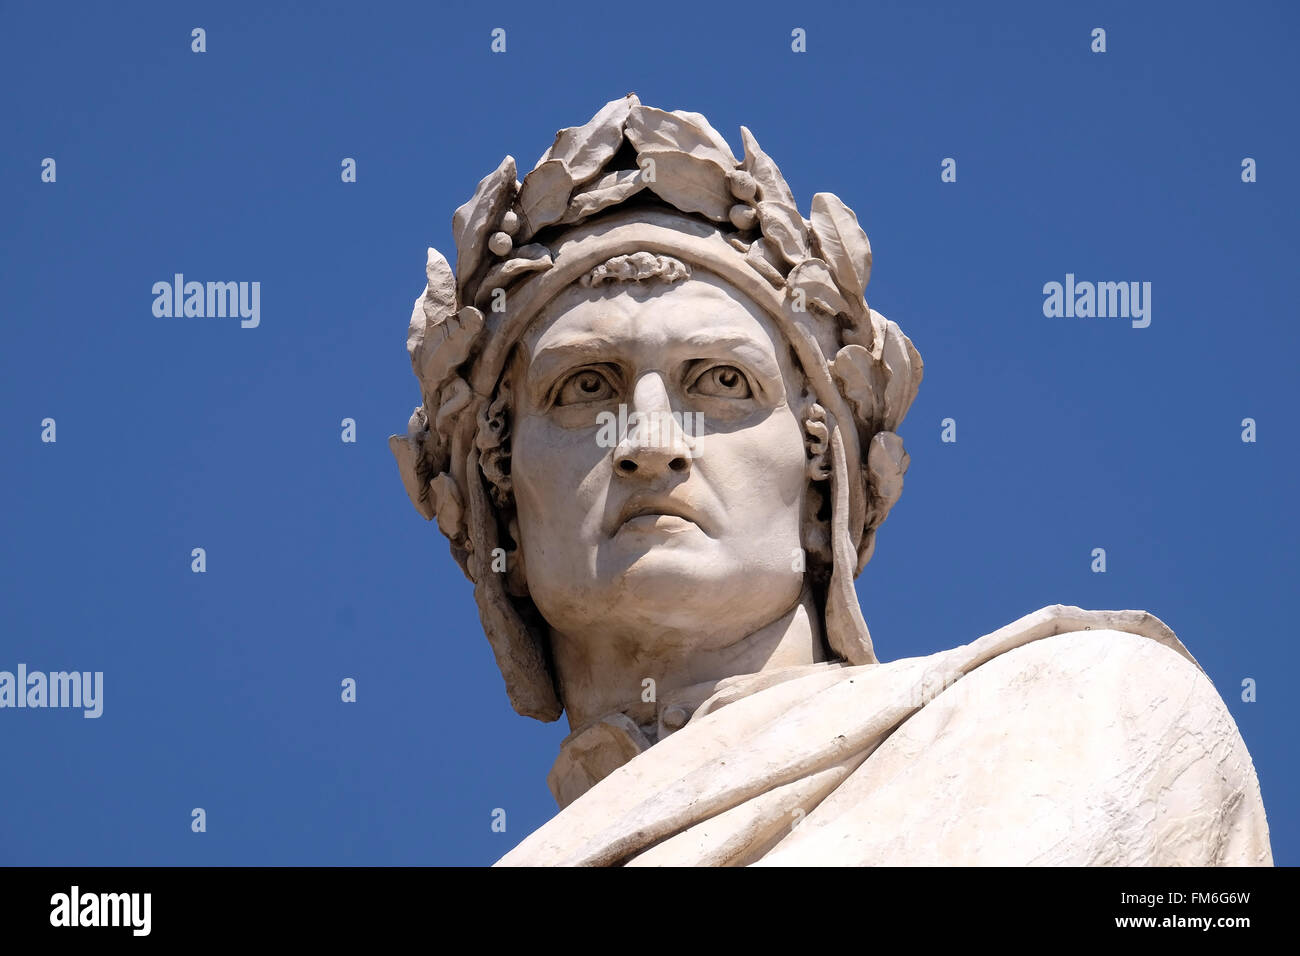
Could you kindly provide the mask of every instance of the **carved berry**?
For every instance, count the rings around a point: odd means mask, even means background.
[[[749,172],[742,170],[736,170],[728,173],[728,184],[732,193],[736,198],[747,201],[751,200],[755,197],[757,190],[757,185],[753,177]]]
[[[752,229],[757,220],[757,214],[754,208],[743,203],[734,205],[729,209],[729,219],[737,229],[743,230]]]

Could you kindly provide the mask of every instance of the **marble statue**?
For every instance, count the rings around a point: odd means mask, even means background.
[[[1253,764],[1230,713],[1197,662],[1164,623],[1147,613],[1049,606],[948,652],[879,662],[852,583],[872,556],[877,530],[900,495],[909,460],[897,432],[922,379],[921,356],[899,327],[865,302],[872,248],[854,213],[832,193],[816,193],[805,219],[777,166],[743,127],[743,161],[700,114],[645,107],[633,94],[606,104],[586,125],[564,129],[521,182],[509,155],[453,216],[456,266],[429,248],[425,289],[415,303],[406,344],[423,397],[404,434],[389,440],[412,504],[442,530],[467,577],[514,709],[545,722],[567,713],[570,730],[547,780],[561,811],[504,857],[499,865],[1272,864],[1267,825]]]

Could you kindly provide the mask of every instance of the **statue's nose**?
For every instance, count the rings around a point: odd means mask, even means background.
[[[636,381],[628,414],[627,428],[614,451],[614,473],[624,477],[653,478],[670,472],[689,473],[693,449],[678,417],[674,416],[664,381],[658,372],[647,372]]]

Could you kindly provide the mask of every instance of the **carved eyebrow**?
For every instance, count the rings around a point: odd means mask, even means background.
[[[569,369],[584,365],[608,361],[616,353],[617,345],[600,336],[582,335],[548,345],[537,352],[528,363],[525,376],[525,388],[532,394],[543,388],[556,376]]]
[[[760,375],[778,385],[783,380],[782,371],[778,360],[767,343],[748,335],[720,333],[702,330],[673,343],[674,350],[693,353],[693,357],[723,360],[731,353]]]
[[[769,346],[750,335],[723,332],[704,329],[670,342],[668,346],[672,353],[694,358],[705,358],[720,361],[733,357],[763,379],[764,390],[780,392],[780,383],[784,380],[780,364]],[[614,361],[622,350],[620,344],[598,335],[586,334],[565,339],[542,348],[532,358],[528,365],[525,378],[526,387],[530,389],[544,385],[554,376],[581,365]]]

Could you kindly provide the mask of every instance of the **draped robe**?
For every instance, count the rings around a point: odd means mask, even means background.
[[[659,706],[659,740],[653,744],[628,717],[615,713],[566,737],[550,782],[563,809],[497,863],[508,865],[1272,865],[1268,830],[1255,769],[1234,721],[1208,677],[1169,628],[1145,611],[1093,611],[1050,606],[965,645],[931,655],[869,665],[817,664],[737,676],[670,695]]]

